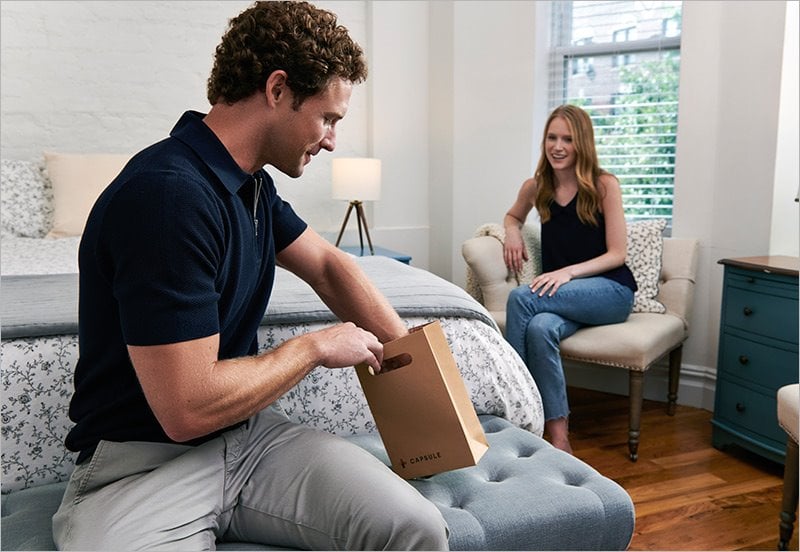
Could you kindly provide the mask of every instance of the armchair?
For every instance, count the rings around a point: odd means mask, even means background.
[[[798,503],[798,437],[800,422],[798,415],[800,411],[800,384],[791,384],[779,388],[777,396],[777,413],[779,424],[787,433],[787,440],[784,473],[782,508],[780,515],[779,531],[780,535],[778,549],[786,551],[792,536]]]
[[[625,323],[582,328],[561,343],[561,355],[563,359],[598,365],[622,368],[629,371],[629,421],[628,444],[630,460],[637,461],[643,397],[643,378],[646,371],[664,356],[669,357],[669,376],[667,402],[667,413],[672,416],[675,411],[683,345],[689,334],[689,320],[692,308],[699,244],[697,239],[657,238],[663,247],[658,278],[656,301],[663,305],[665,312],[633,312]],[[462,246],[462,254],[468,266],[467,291],[484,304],[504,332],[505,329],[505,305],[509,292],[521,283],[514,274],[509,273],[503,261],[503,243],[504,233],[499,226],[483,225],[476,236],[465,241]],[[538,232],[526,226],[523,233],[533,264],[538,264]],[[633,223],[629,223],[628,256],[641,254],[649,248],[636,247],[631,238]],[[637,276],[639,287],[643,287]],[[538,273],[538,265],[533,269]]]

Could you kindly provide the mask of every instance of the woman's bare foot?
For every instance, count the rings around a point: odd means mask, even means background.
[[[551,444],[556,448],[573,455],[573,453],[568,436],[568,423],[567,418],[563,417],[545,421],[545,431],[549,434]]]
[[[554,447],[558,449],[566,452],[570,454],[573,454],[572,448],[568,439],[562,439],[558,440],[552,439],[551,443]]]

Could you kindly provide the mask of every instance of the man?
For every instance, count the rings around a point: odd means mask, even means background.
[[[353,85],[367,78],[363,52],[331,14],[303,2],[258,2],[232,20],[217,50],[208,86],[209,114],[185,113],[168,138],[138,153],[98,199],[87,221],[80,248],[80,353],[70,414],[76,425],[67,438],[67,446],[78,453],[78,463],[53,523],[55,544],[61,549],[213,549],[217,540],[248,541],[312,549],[447,549],[447,526],[437,509],[370,454],[340,438],[290,422],[273,403],[316,367],[341,368],[364,362],[380,370],[384,342],[406,334],[404,323],[351,259],[317,235],[281,199],[263,166],[268,163],[290,176],[299,177],[315,154],[335,148],[335,126],[347,111]],[[294,338],[258,357],[256,332],[269,300],[276,261],[308,282],[344,323]]]

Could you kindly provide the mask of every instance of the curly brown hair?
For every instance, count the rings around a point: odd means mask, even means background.
[[[316,7],[305,1],[259,1],[229,21],[229,26],[216,49],[214,65],[207,83],[207,98],[212,105],[221,102],[232,104],[251,95],[257,91],[264,91],[268,77],[276,70],[284,70],[287,74],[287,84],[295,96],[293,108],[298,109],[304,100],[322,91],[332,77],[340,77],[352,83],[360,83],[367,78],[367,68],[363,50],[349,35],[345,27],[338,24],[336,15]]]

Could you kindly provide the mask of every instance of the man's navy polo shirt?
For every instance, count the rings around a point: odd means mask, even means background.
[[[204,122],[200,113],[186,112],[165,140],[138,153],[99,197],[88,218],[79,249],[80,283],[79,306],[79,359],[75,373],[75,392],[70,405],[70,417],[76,424],[65,441],[70,450],[83,452],[81,460],[92,452],[100,440],[170,442],[147,403],[128,356],[127,345],[153,345],[174,343],[220,334],[219,359],[228,359],[257,353],[257,329],[267,307],[274,279],[276,253],[294,241],[307,226],[277,194],[273,181],[262,168],[254,176],[243,171]],[[262,182],[255,220],[253,214],[257,178]]]

